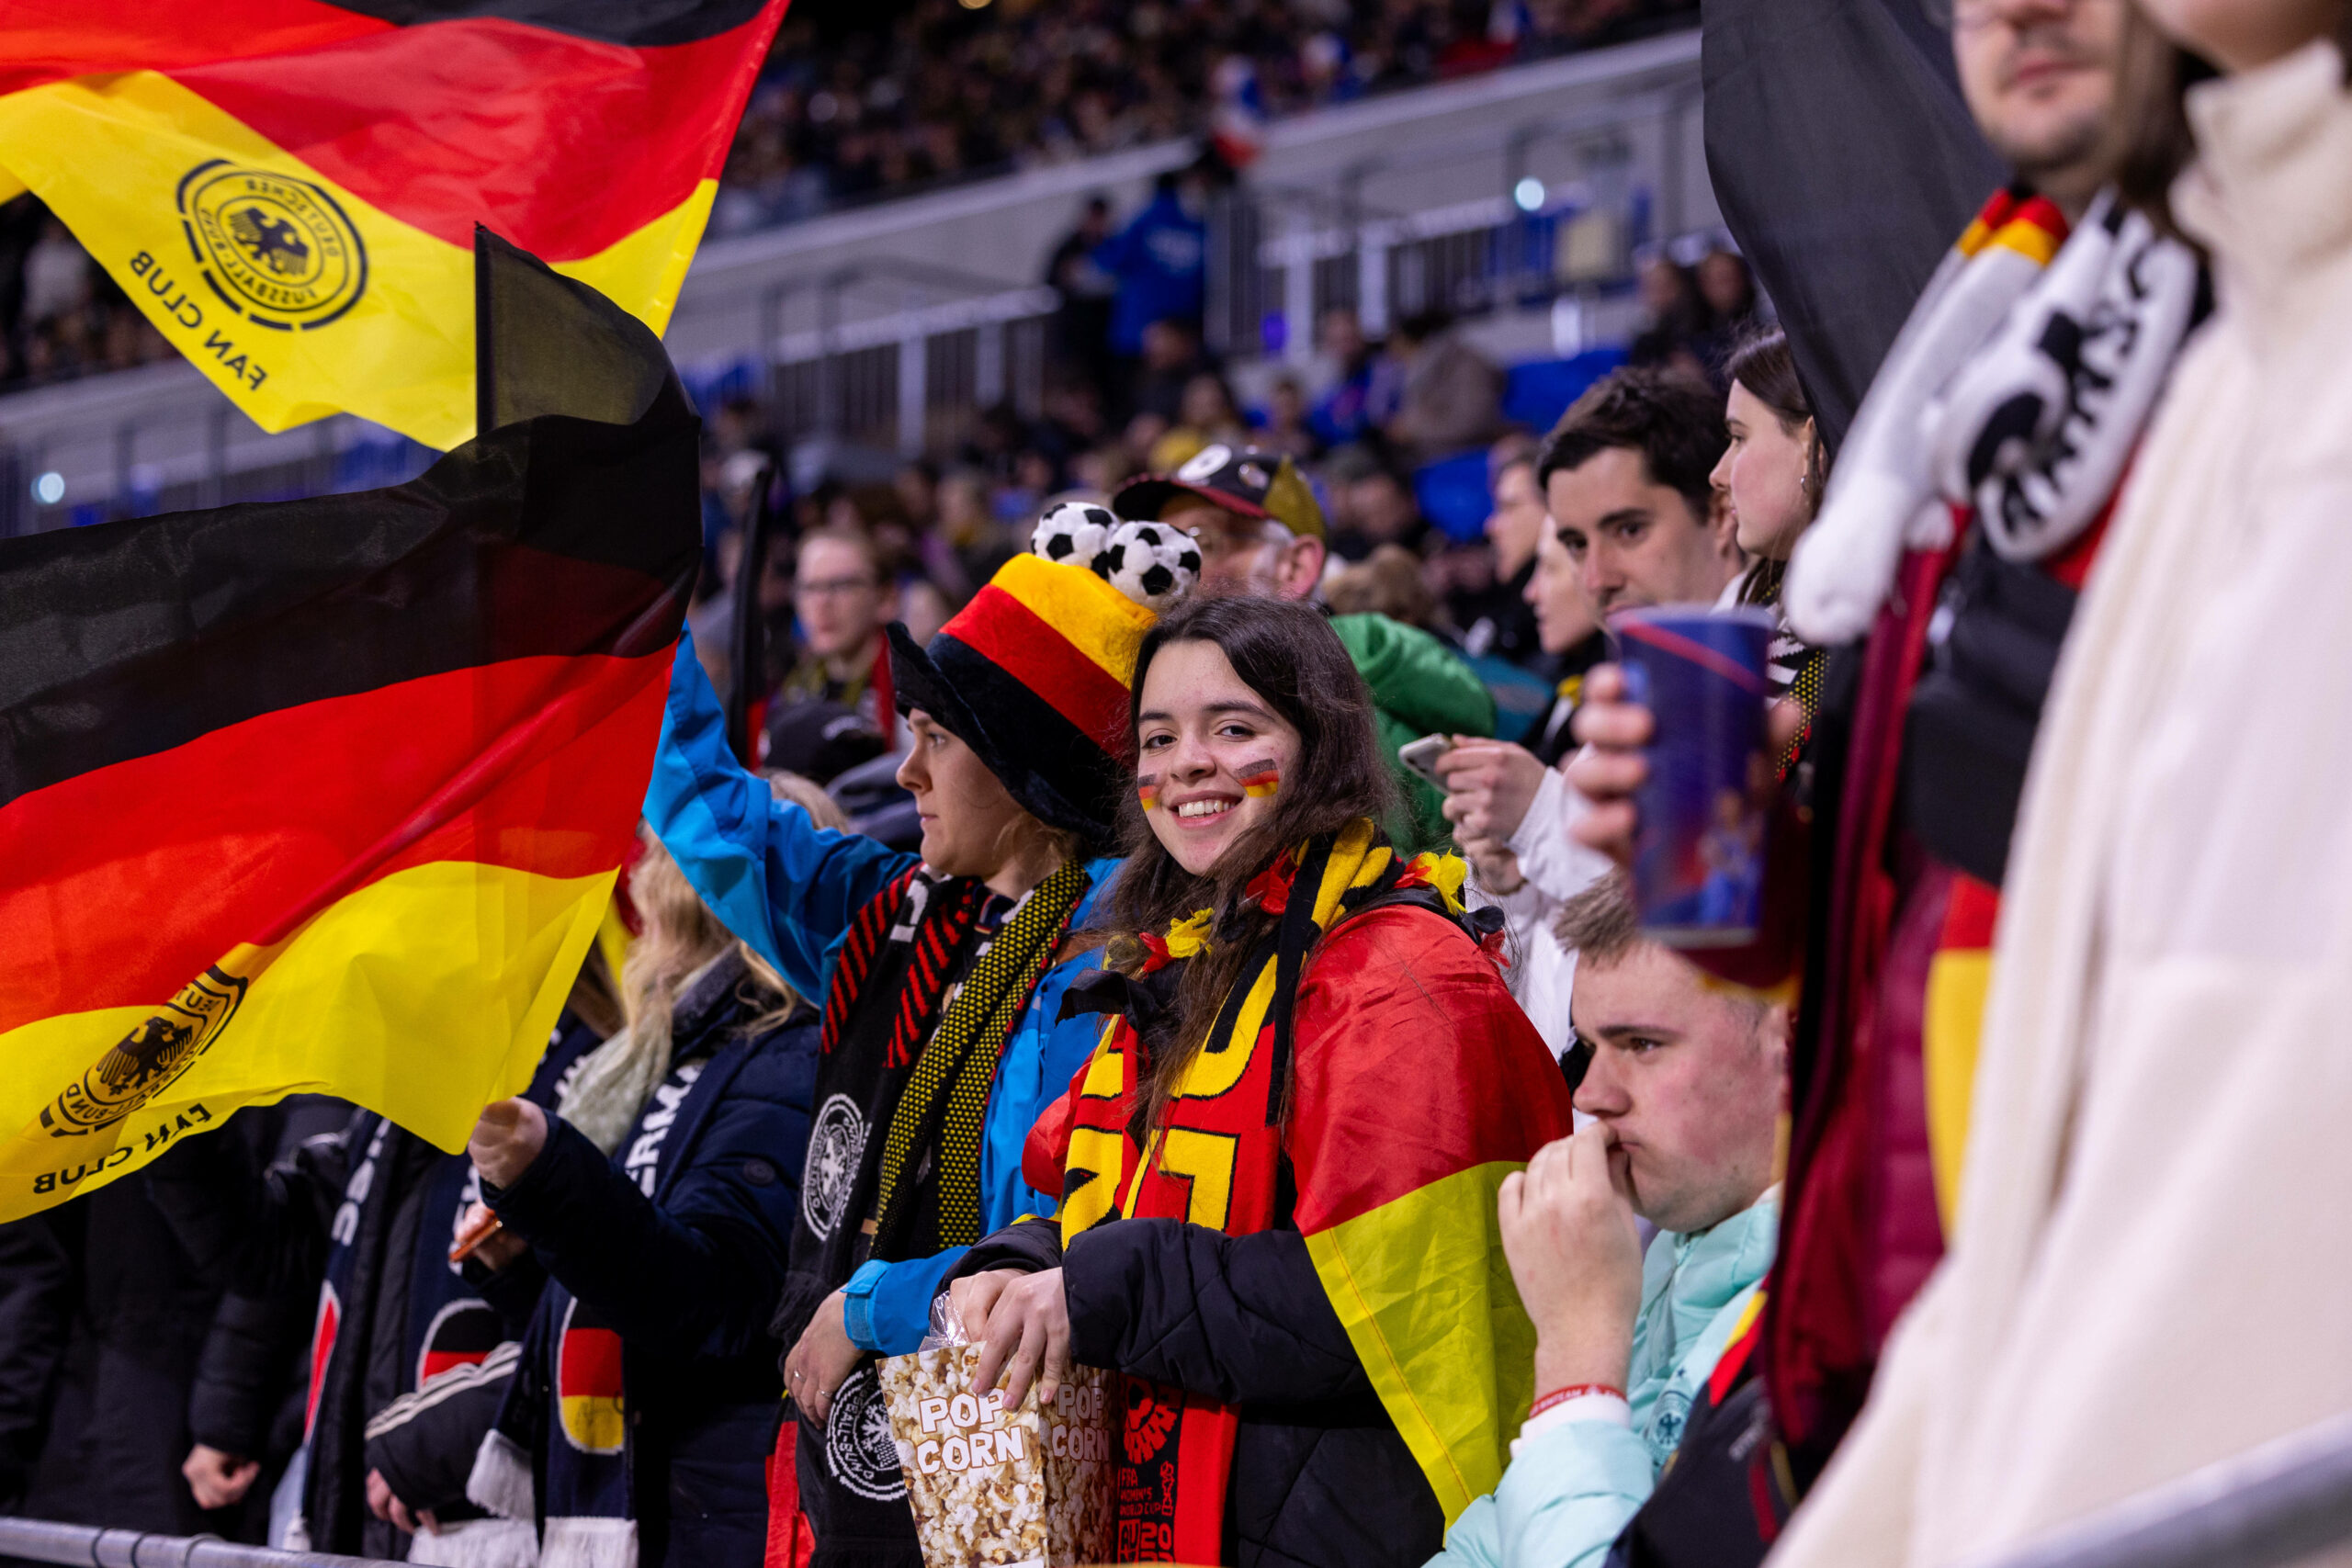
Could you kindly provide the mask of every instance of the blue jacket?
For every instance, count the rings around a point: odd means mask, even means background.
[[[1162,191],[1121,231],[1098,245],[1091,259],[1118,280],[1109,341],[1114,353],[1132,355],[1140,353],[1144,330],[1153,321],[1175,317],[1197,324],[1204,307],[1206,223],[1187,212],[1174,191]]]
[[[1631,1426],[1602,1420],[1573,1420],[1520,1440],[1496,1493],[1475,1500],[1447,1532],[1445,1548],[1426,1568],[1597,1568],[1654,1489],[1658,1475],[1679,1444],[1687,1418],[1770,1267],[1778,1238],[1777,1188],[1748,1209],[1702,1233],[1657,1235],[1645,1256],[1644,1288],[1628,1375]]]
[[[839,946],[856,913],[917,862],[869,838],[817,828],[799,806],[775,800],[763,782],[743,770],[726,744],[723,714],[686,637],[681,637],[644,815],[693,886],[732,931],[751,945],[802,996],[821,1001],[827,995]],[[1056,1200],[1029,1187],[1020,1172],[1023,1145],[1040,1113],[1063,1093],[1097,1043],[1102,1020],[1088,1014],[1057,1025],[1061,994],[1077,976],[1100,964],[1099,954],[1089,954],[1053,967],[1041,978],[1008,1040],[988,1108],[982,1156],[983,1235],[1009,1225],[1025,1213],[1049,1212]],[[889,1355],[913,1351],[926,1328],[930,1303],[964,1248],[925,1258],[865,1266],[853,1281],[847,1321],[854,1343]],[[1090,863],[1092,885],[1072,917],[1073,929],[1084,923],[1119,863],[1109,858]]]

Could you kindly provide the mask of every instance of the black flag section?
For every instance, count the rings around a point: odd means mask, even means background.
[[[1703,25],[1704,136],[1712,180],[1724,219],[1777,309],[1825,439],[1834,449],[1929,276],[2006,174],[1971,119],[1957,86],[1948,34],[1929,21],[1919,0],[1706,0]]]

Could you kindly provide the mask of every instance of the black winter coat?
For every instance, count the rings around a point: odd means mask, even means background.
[[[676,1048],[681,1055],[716,1042],[661,1148],[658,1181],[651,1196],[574,1128],[557,1120],[546,1148],[512,1187],[484,1190],[506,1227],[528,1242],[551,1278],[621,1333],[631,1499],[639,1529],[639,1562],[648,1568],[760,1568],[766,1537],[766,1466],[782,1418],[782,1388],[769,1321],[780,1292],[810,1122],[819,1043],[818,1014],[805,1008],[786,1025],[749,1040],[732,1033],[744,1010],[739,1002],[688,1023],[693,994],[680,1000]],[[518,1371],[518,1395],[545,1369]]]
[[[207,1532],[258,1540],[274,1474],[265,1473],[243,1505],[209,1514],[196,1506],[180,1470],[194,1441],[187,1411],[205,1335],[251,1223],[258,1177],[285,1130],[306,1131],[320,1119],[320,1101],[309,1099],[241,1112],[220,1130],[179,1144],[143,1169],[44,1213],[0,1228],[0,1509],[34,1517],[172,1534]],[[242,1452],[281,1463],[289,1451],[258,1444]],[[284,1394],[286,1366],[281,1363],[276,1393]]]
[[[1237,1404],[1240,1418],[1226,1505],[1224,1561],[1248,1568],[1416,1568],[1442,1548],[1445,1521],[1435,1495],[1374,1391],[1295,1230],[1277,1229],[1238,1237],[1168,1218],[1116,1220],[1094,1226],[1064,1252],[1052,1221],[1028,1222],[984,1240],[957,1269],[963,1275],[998,1268],[1062,1268],[1073,1361],[1156,1379]]]

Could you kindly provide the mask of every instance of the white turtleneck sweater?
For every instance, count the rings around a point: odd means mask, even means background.
[[[2190,95],[2200,160],[2175,192],[2178,218],[2212,252],[2220,308],[2178,364],[2067,642],[2032,765],[2005,892],[1957,1227],[1947,1260],[1896,1331],[1865,1415],[1770,1560],[1770,1568],[1935,1568],[2010,1546],[2352,1404],[2352,101],[2335,47],[2320,44]]]

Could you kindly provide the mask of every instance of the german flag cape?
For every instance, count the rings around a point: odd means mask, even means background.
[[[345,410],[446,449],[473,435],[472,229],[481,221],[662,331],[711,209],[718,175],[786,0],[20,0],[0,10],[0,198],[18,184],[39,193],[167,338],[266,431]]]
[[[413,483],[382,491],[108,524],[0,543],[0,1221],[21,1216],[137,1168],[180,1136],[217,1126],[237,1107],[315,1089],[374,1109],[447,1150],[460,1150],[481,1105],[526,1085],[631,846],[699,541],[696,423],[651,332],[600,298],[484,235],[481,254],[490,434],[453,451]]]
[[[1460,920],[1463,863],[1453,855],[1400,861],[1367,820],[1283,856],[1251,886],[1262,908],[1283,917],[1263,956],[1229,997],[1148,1146],[1138,1145],[1142,1048],[1130,1018],[1115,1022],[1077,1084],[1070,1108],[1060,1223],[1066,1246],[1096,1223],[1125,1217],[1174,1217],[1238,1235],[1294,1224],[1374,1385],[1451,1521],[1500,1480],[1508,1439],[1532,1402],[1533,1334],[1506,1268],[1496,1216],[1500,1180],[1570,1125],[1566,1085],[1554,1060],[1467,936],[1415,916],[1430,931],[1395,939],[1416,956],[1408,974],[1384,959],[1347,974],[1326,966],[1362,964],[1361,951],[1334,945],[1316,953],[1315,982],[1329,1006],[1295,1032],[1292,1015],[1308,955],[1340,921],[1383,904],[1416,902]],[[1217,1562],[1238,1412],[1206,1397],[1130,1377],[1116,1495],[1119,1558]],[[1147,974],[1198,953],[1212,932],[1207,911],[1148,942]],[[1296,1183],[1295,1201],[1283,1190],[1285,1156]],[[1122,992],[1110,983],[1088,987],[1094,998]]]

